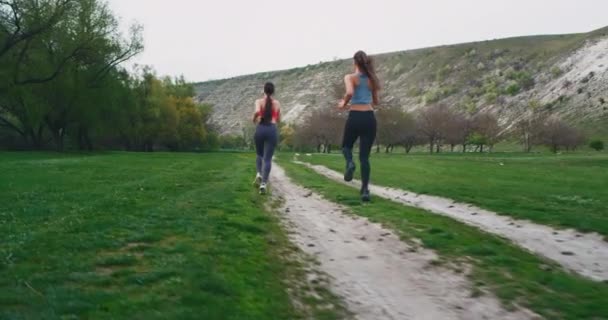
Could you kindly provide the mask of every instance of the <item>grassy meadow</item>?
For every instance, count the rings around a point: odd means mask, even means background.
[[[402,154],[372,154],[372,183],[404,189],[419,193],[442,196],[469,203],[504,214],[553,226],[574,228],[584,232],[597,232],[608,237],[608,153],[577,153],[557,155],[546,153],[533,154],[515,153],[473,154],[446,153],[438,155],[416,153],[408,155]],[[341,172],[344,166],[343,158],[340,154],[322,155],[315,154],[310,157],[302,156],[301,160],[327,166]]]
[[[265,202],[250,185],[253,175],[253,154],[141,154],[115,153],[87,155],[79,154],[0,153],[0,319],[299,319],[311,314],[315,319],[336,319],[338,310],[316,309],[317,295],[309,295],[305,289],[291,294],[310,306],[306,312],[293,307],[287,288],[306,287],[302,263],[284,258],[293,249]],[[331,299],[326,292],[323,300]]]

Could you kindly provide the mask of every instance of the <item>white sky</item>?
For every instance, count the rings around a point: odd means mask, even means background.
[[[145,51],[133,62],[152,65],[161,75],[185,75],[189,81],[202,81],[271,70],[284,69],[331,60],[336,57],[349,58],[359,48],[375,54],[431,46],[524,35],[586,32],[608,25],[608,0],[333,0],[169,0],[108,0],[111,7],[120,18],[125,28],[134,21],[144,25]]]

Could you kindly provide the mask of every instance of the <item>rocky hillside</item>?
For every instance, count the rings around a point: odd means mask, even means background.
[[[375,56],[379,74],[384,84],[383,98],[386,103],[411,111],[436,103],[442,103],[461,111],[472,114],[481,110],[490,110],[498,115],[503,125],[507,128],[535,108],[547,113],[557,115],[592,132],[603,130],[601,125],[608,117],[608,27],[590,33],[580,34],[522,37],[429,48],[384,54]],[[218,124],[223,133],[239,133],[244,125],[248,124],[253,107],[253,101],[261,95],[263,83],[270,80],[277,85],[277,97],[282,101],[284,120],[297,123],[317,108],[327,108],[333,101],[332,86],[341,81],[344,74],[351,71],[351,59],[345,59],[281,71],[262,73],[195,84],[199,101],[214,105],[213,121]]]

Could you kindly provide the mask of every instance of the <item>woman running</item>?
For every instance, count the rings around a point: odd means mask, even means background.
[[[349,109],[349,115],[344,129],[343,142],[343,152],[346,162],[346,167],[344,177],[344,181],[352,181],[354,173],[356,169],[352,154],[355,141],[359,138],[360,142],[360,152],[359,157],[361,168],[361,172],[362,184],[360,192],[362,200],[366,202],[370,201],[369,183],[371,170],[369,160],[370,152],[376,136],[376,121],[373,107],[379,104],[378,92],[380,89],[380,83],[375,71],[373,63],[370,57],[364,51],[358,51],[354,56],[354,65],[355,73],[346,75],[344,79],[346,88],[346,93],[343,99],[339,103],[338,108],[341,110]]]
[[[253,121],[257,126],[254,138],[257,156],[256,161],[257,174],[253,184],[259,185],[260,194],[265,194],[267,190],[267,186],[269,175],[271,170],[273,154],[278,141],[278,132],[276,124],[280,121],[280,102],[272,98],[275,88],[273,83],[267,82],[264,87],[264,98],[256,100],[255,105],[255,112],[253,116]]]

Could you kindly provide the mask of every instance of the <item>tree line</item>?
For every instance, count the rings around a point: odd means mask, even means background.
[[[134,24],[126,35],[121,33],[117,19],[103,0],[0,0],[0,147],[18,149],[56,149],[75,148],[86,150],[97,148],[121,149],[135,151],[151,151],[155,149],[180,150],[194,150],[211,148],[217,145],[217,138],[208,122],[212,107],[196,104],[193,98],[195,89],[182,78],[159,78],[150,67],[140,67],[128,72],[121,64],[143,51],[142,27]]]
[[[497,116],[490,112],[482,112],[472,115],[463,114],[453,110],[443,104],[428,106],[416,112],[406,112],[398,107],[385,106],[376,111],[378,126],[376,145],[376,152],[392,153],[396,146],[401,146],[407,154],[416,146],[425,146],[430,153],[438,153],[443,151],[458,152],[491,152],[498,142],[507,139],[520,141],[525,152],[531,152],[533,147],[543,145],[549,147],[554,153],[561,150],[573,151],[585,143],[586,139],[581,131],[556,117],[545,117],[538,112],[519,121],[512,128],[501,125]],[[327,153],[341,145],[342,133],[346,115],[329,108],[312,113],[302,124],[290,127],[293,136],[282,138],[291,141],[290,147],[297,150]]]

